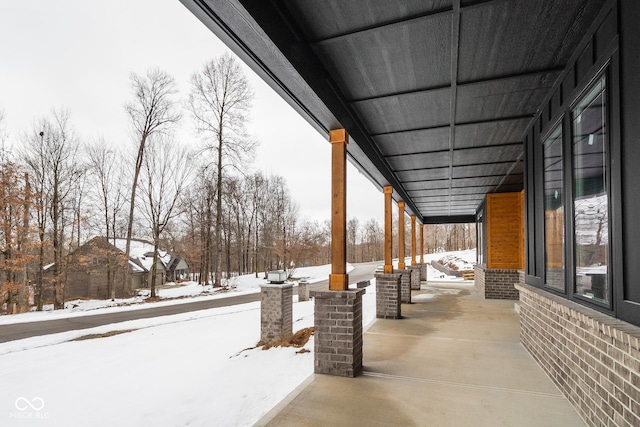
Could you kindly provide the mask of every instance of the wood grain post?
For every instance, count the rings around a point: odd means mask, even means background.
[[[405,201],[399,201],[397,205],[398,205],[398,258],[399,256],[398,269],[402,270],[406,269],[405,258],[405,229],[404,225],[405,207]]]
[[[346,149],[348,142],[348,135],[344,129],[330,130],[330,141],[332,148],[332,177],[331,228],[332,232],[331,245],[331,273],[329,279],[329,289],[339,291],[348,289],[348,275],[346,272]]]
[[[424,264],[424,224],[420,224],[419,228],[420,232],[420,264]]]
[[[385,186],[383,190],[384,194],[384,223],[385,221],[384,230],[384,273],[389,274],[393,273],[392,256],[392,200],[393,188],[390,186]]]
[[[415,266],[417,265],[416,256],[416,216],[411,214],[411,266]]]

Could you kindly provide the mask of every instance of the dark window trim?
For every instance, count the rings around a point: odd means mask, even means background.
[[[527,240],[534,239],[533,244],[527,243],[527,257],[534,256],[534,260],[526,261],[524,282],[619,319],[640,324],[640,303],[624,300],[624,281],[622,215],[622,175],[620,170],[621,150],[619,44],[619,22],[617,2],[612,0],[605,5],[579,45],[542,104],[540,111],[526,131],[526,183],[532,181],[524,188],[533,193],[526,197],[525,213],[528,232],[533,225],[534,236],[527,235]],[[574,293],[575,281],[573,189],[573,156],[572,144],[566,144],[567,136],[572,141],[571,111],[574,107],[602,75],[606,77],[607,117],[609,130],[607,137],[607,171],[609,202],[609,255],[610,287],[609,304],[602,304]],[[563,124],[563,141],[571,155],[565,158],[565,174],[569,174],[569,180],[565,180],[566,215],[565,273],[566,277],[565,292],[546,286],[544,278],[544,230],[543,179],[539,173],[542,169],[542,135],[547,136],[560,120]],[[575,64],[586,47],[593,42],[597,31],[610,13],[617,17],[616,26],[618,32],[599,57],[595,58],[596,52],[592,49],[593,58],[591,66],[580,81],[574,81],[573,88],[565,92],[562,86],[567,75],[576,72]],[[543,109],[558,90],[563,90],[560,109],[550,112],[549,120],[544,125],[541,116]],[[528,219],[532,213],[534,218]]]
[[[542,178],[543,176],[541,191],[543,200],[542,205],[543,215],[542,219],[543,237],[541,244],[543,248],[542,252],[543,256],[541,260],[543,265],[542,270],[542,282],[545,290],[561,295],[566,295],[568,287],[567,268],[568,264],[567,249],[568,236],[570,236],[567,231],[567,198],[566,185],[567,181],[566,172],[566,147],[570,144],[566,144],[567,136],[565,125],[566,121],[564,119],[565,115],[562,115],[546,129],[546,131],[536,143],[542,146],[542,161],[543,169]],[[544,196],[545,189],[544,184],[544,143],[559,127],[561,131],[561,139],[563,178],[564,232],[564,261],[564,289],[555,288],[549,285],[546,275],[547,260],[546,251],[546,214]]]
[[[612,170],[611,145],[611,127],[612,107],[611,87],[613,83],[610,70],[611,61],[609,57],[604,65],[584,86],[577,97],[571,103],[567,116],[571,128],[569,149],[570,149],[569,165],[571,169],[570,188],[571,195],[569,208],[570,212],[571,238],[571,248],[572,264],[566,264],[571,266],[571,271],[566,274],[571,277],[570,296],[576,301],[609,314],[615,314],[613,295],[614,282],[613,277],[613,247],[616,246],[613,239],[611,219],[611,190],[612,185],[611,176]],[[606,166],[606,173],[608,204],[608,255],[609,259],[608,270],[609,277],[608,302],[602,302],[591,299],[575,292],[575,276],[576,272],[575,257],[576,248],[575,235],[574,189],[576,185],[573,174],[573,128],[572,123],[574,110],[584,98],[602,78],[605,82],[605,117],[607,128],[605,144],[606,154],[605,158]]]

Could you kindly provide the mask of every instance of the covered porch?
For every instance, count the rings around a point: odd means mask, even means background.
[[[363,373],[354,379],[316,374],[256,424],[273,426],[327,425],[338,426],[368,425],[489,426],[582,426],[586,425],[567,400],[521,344],[519,338],[520,322],[512,300],[485,300],[471,282],[432,282],[413,292],[413,304],[403,306],[403,320],[377,319],[363,335]]]
[[[448,0],[381,2],[216,0],[180,0],[332,143],[332,271],[329,290],[322,295],[321,322],[330,328],[315,337],[326,336],[325,355],[316,355],[316,373],[357,376],[352,380],[318,377],[292,403],[310,404],[308,423],[324,420],[339,424],[355,415],[386,424],[456,425],[472,419],[478,424],[572,425],[567,414],[547,410],[546,405],[559,401],[558,388],[589,426],[640,424],[640,264],[640,238],[637,160],[640,156],[640,110],[639,3],[635,0]],[[400,292],[404,278],[404,231],[399,229],[399,273],[391,265],[391,204],[394,200],[403,220],[405,212],[421,224],[477,222],[481,293],[520,300],[520,316],[513,311],[513,302],[483,300],[476,290],[432,302],[413,302]],[[385,231],[384,293],[378,274],[379,321],[365,334],[358,325],[360,294],[350,294],[345,266],[345,162],[347,158],[384,193]],[[340,368],[344,347],[352,349],[348,368]],[[329,314],[349,310],[350,325]],[[469,405],[448,405],[463,398]],[[350,335],[349,340],[336,339],[335,334]]]

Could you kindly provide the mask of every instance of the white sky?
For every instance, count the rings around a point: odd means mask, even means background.
[[[144,74],[150,67],[158,67],[176,77],[182,100],[187,96],[190,75],[210,59],[221,55],[227,48],[177,0],[112,0],[107,2],[80,0],[0,0],[0,107],[6,114],[4,125],[9,144],[14,146],[37,119],[46,115],[54,108],[67,108],[71,114],[71,122],[84,140],[103,136],[112,144],[123,147],[132,143],[123,106],[131,98],[129,80],[130,73]],[[321,220],[330,218],[330,146],[327,136],[320,135],[245,65],[245,71],[255,91],[255,97],[251,130],[260,142],[255,168],[285,177],[294,199],[299,204],[302,217]],[[359,217],[361,224],[371,217],[383,221],[383,195],[351,165],[348,171],[348,217]],[[186,112],[180,134],[183,139],[197,140]]]

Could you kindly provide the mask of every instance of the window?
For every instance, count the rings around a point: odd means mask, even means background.
[[[544,219],[545,241],[545,284],[553,288],[564,291],[565,287],[564,273],[565,263],[564,254],[565,250],[564,199],[563,183],[562,126],[558,125],[543,143],[544,161],[544,204],[545,214]]]
[[[606,85],[605,78],[601,78],[587,93],[572,112],[573,134],[574,227],[575,273],[575,293],[605,304],[610,303],[609,262],[609,210],[607,169],[608,143],[606,112]]]

